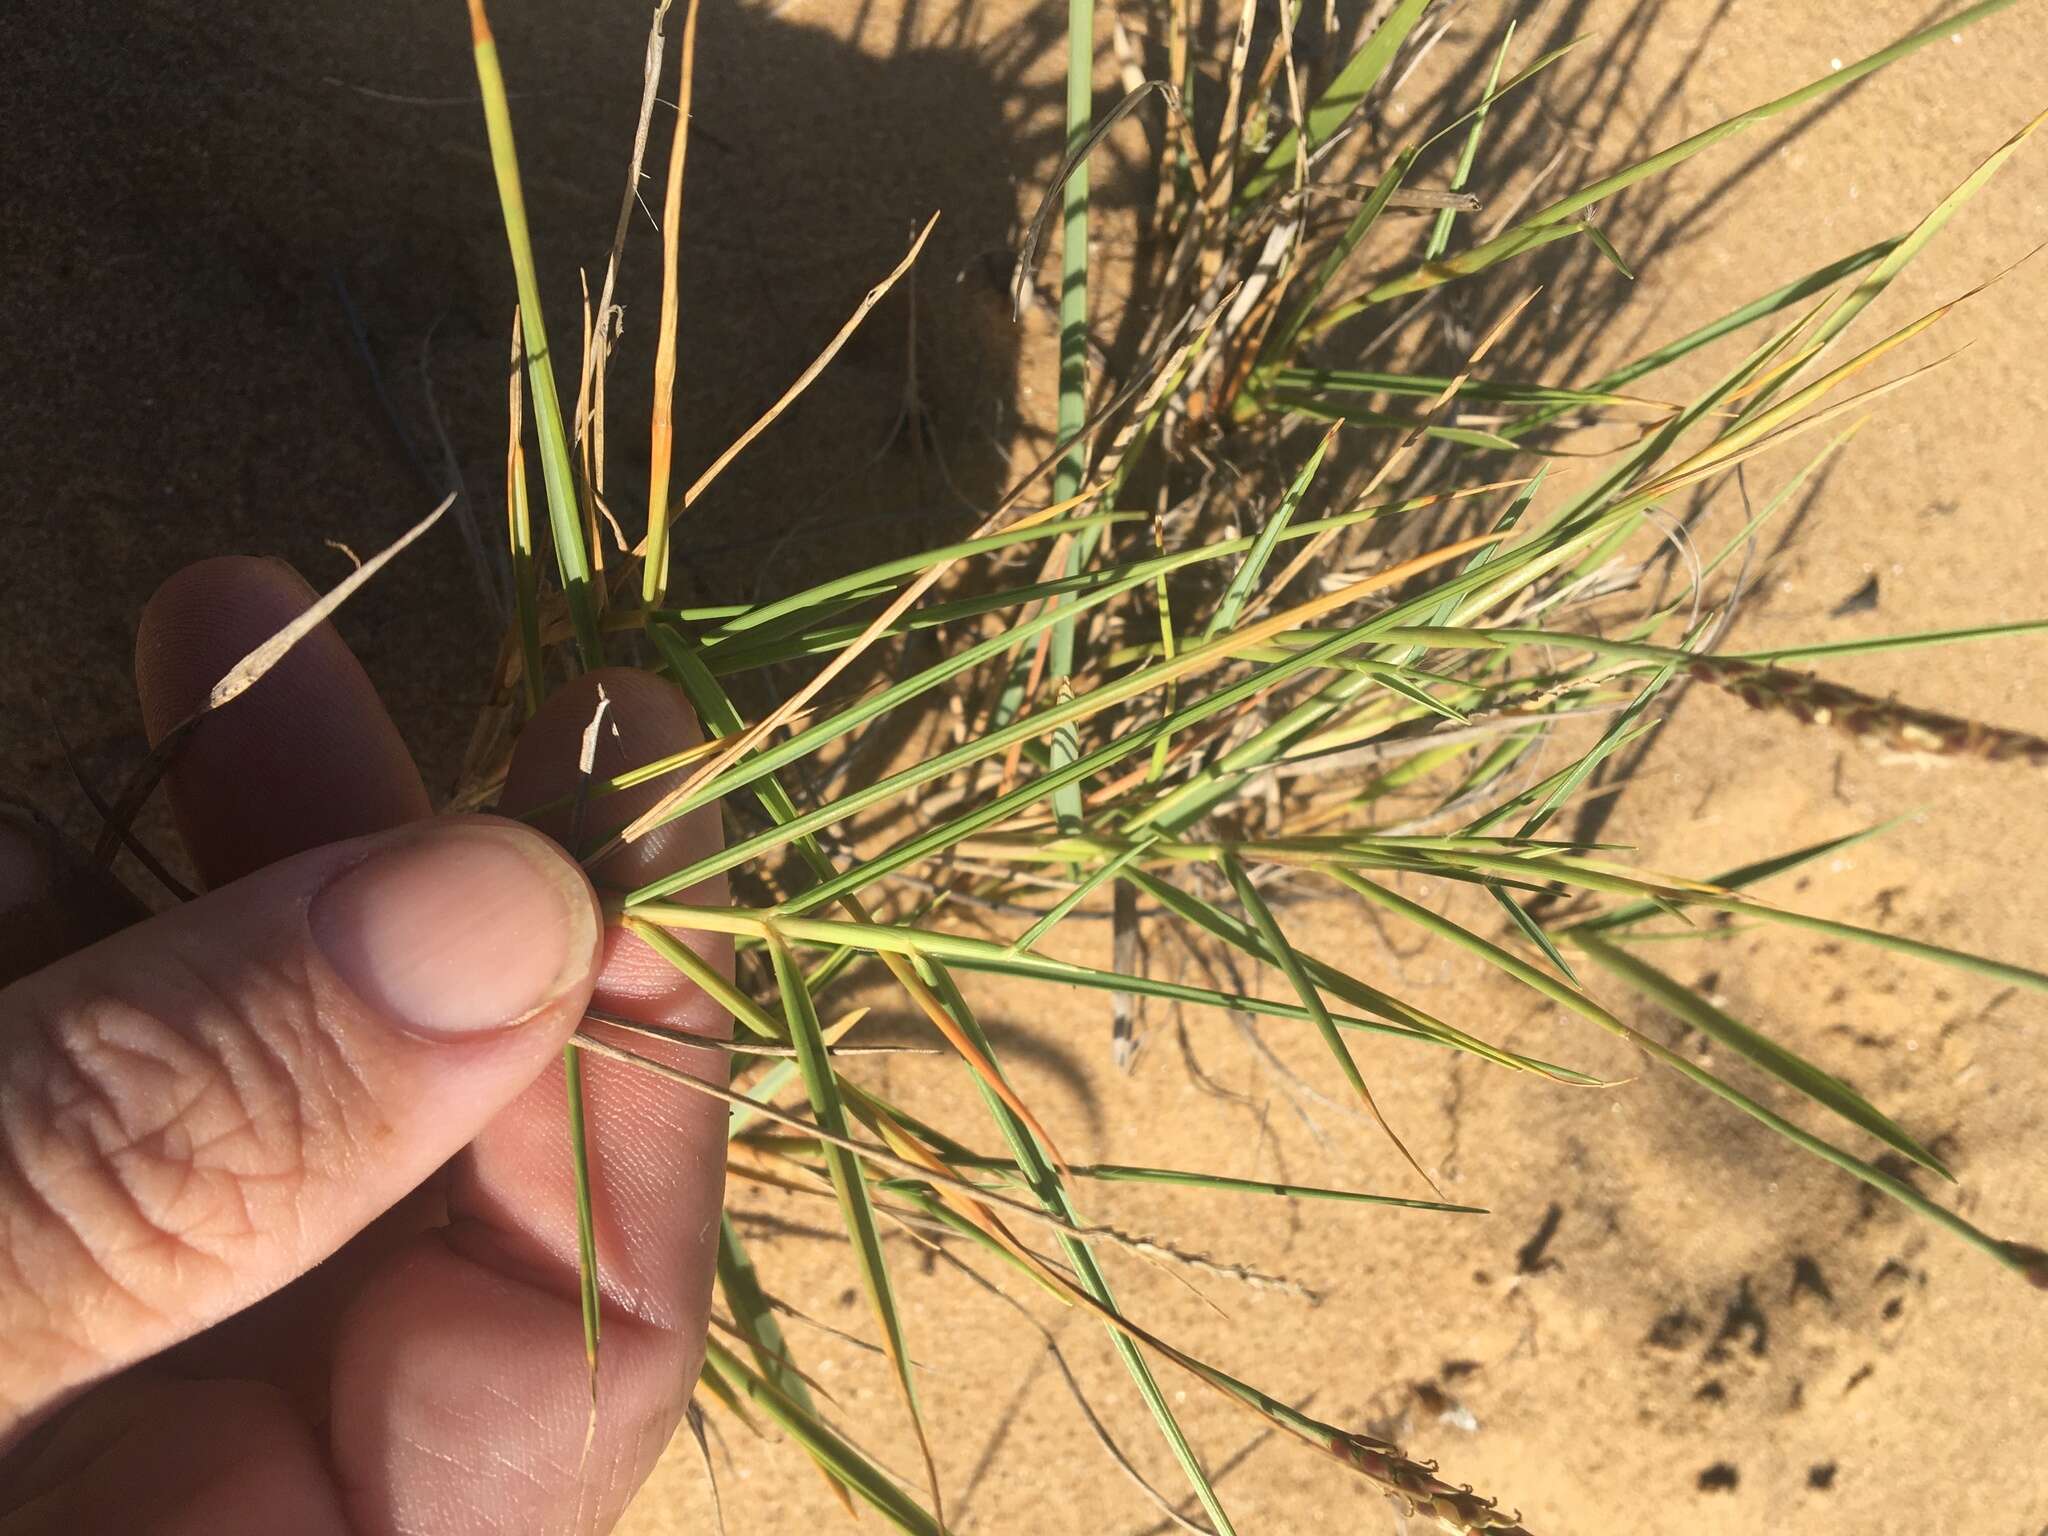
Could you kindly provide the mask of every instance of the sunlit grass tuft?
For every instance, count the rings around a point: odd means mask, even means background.
[[[588,788],[593,796],[658,779],[664,794],[622,839],[717,803],[729,824],[724,848],[612,901],[627,924],[736,1015],[735,1088],[723,1091],[641,1057],[620,1025],[593,1018],[585,1045],[729,1102],[736,1176],[833,1200],[927,1473],[924,1503],[825,1417],[735,1222],[721,1227],[718,1322],[700,1391],[722,1412],[779,1426],[839,1491],[905,1532],[943,1529],[940,1478],[918,1407],[916,1350],[882,1236],[887,1225],[1101,1321],[1212,1530],[1233,1530],[1220,1494],[1151,1369],[1160,1360],[1370,1479],[1410,1514],[1449,1532],[1519,1531],[1521,1522],[1398,1448],[1316,1420],[1153,1332],[1116,1302],[1096,1251],[1121,1246],[1171,1266],[1259,1282],[1255,1267],[1092,1220],[1083,1204],[1112,1182],[1389,1207],[1376,1220],[1464,1219],[1383,1117],[1348,1042],[1362,1035],[1449,1051],[1578,1091],[1626,1091],[1583,1068],[1511,1052],[1290,938],[1289,906],[1307,898],[1368,913],[1479,961],[2038,1283],[2048,1262],[1770,1108],[1622,1017],[1623,1005],[1691,1026],[1852,1135],[1949,1178],[1924,1140],[1821,1066],[1678,983],[1641,952],[1691,938],[1690,911],[1815,932],[2032,989],[2048,979],[2022,967],[1787,909],[1749,888],[1843,845],[1827,842],[1703,880],[1645,869],[1568,831],[1605,765],[1652,728],[1678,688],[1695,681],[1890,749],[2043,762],[2037,739],[1850,691],[1783,664],[2040,632],[2041,620],[1745,656],[1720,654],[1760,529],[1878,401],[1934,365],[1866,383],[1960,298],[1837,359],[1835,343],[2041,122],[2026,124],[1901,237],[1831,261],[1599,379],[1494,377],[1488,361],[1523,322],[1527,283],[1453,368],[1434,373],[1346,356],[1347,326],[1579,237],[1619,267],[1628,254],[1586,220],[1596,204],[1847,85],[2010,1],[1991,0],[1587,184],[1463,248],[1494,103],[1535,83],[1564,48],[1513,69],[1512,29],[1490,44],[1483,94],[1403,146],[1363,185],[1332,147],[1421,42],[1428,0],[1404,0],[1319,84],[1283,36],[1253,75],[1254,6],[1239,12],[1215,143],[1197,143],[1185,6],[1163,0],[1172,90],[1131,92],[1120,111],[1166,112],[1157,257],[1137,298],[1149,320],[1122,378],[1092,376],[1086,161],[1094,143],[1092,5],[1072,0],[1066,123],[1071,172],[1045,193],[1061,212],[1057,445],[970,536],[753,603],[671,606],[668,567],[689,554],[688,506],[807,386],[916,257],[931,225],[776,404],[679,497],[670,493],[687,116],[675,122],[662,207],[663,292],[641,582],[642,606],[600,608],[582,508],[602,467],[571,453],[548,354],[503,82],[480,0],[471,0],[478,68],[519,302],[512,357],[526,368],[561,592],[541,593],[524,477],[525,410],[514,372],[506,497],[518,606],[500,677],[529,713],[550,678],[613,654],[663,673],[689,693],[711,744]],[[1248,1180],[1190,1168],[1070,1164],[1010,1078],[960,979],[981,974],[1101,1000],[1126,1049],[1130,999],[1144,996],[1311,1029],[1415,1174],[1407,1191]],[[962,1068],[958,1123],[928,1125],[864,1084],[839,1046],[867,1017],[845,994],[884,975]],[[1677,588],[1655,595],[1645,573],[1672,542],[1664,505],[1801,445],[1804,461],[1711,561],[1684,545]],[[1143,921],[1232,961],[1232,989],[1147,975],[1132,939]],[[1227,432],[1270,449],[1270,482],[1248,516],[1204,469],[1203,444]],[[1654,375],[1741,332],[1748,350],[1701,394],[1661,400]],[[1457,923],[1398,887],[1416,876],[1485,893],[1498,933]],[[602,1367],[572,1046],[572,1153],[584,1199],[583,1266],[593,1393]],[[1108,969],[1058,957],[1060,932],[1084,919],[1112,924]],[[480,731],[464,803],[482,803],[501,773],[510,731]],[[674,935],[731,934],[741,970],[728,982]],[[676,893],[721,872],[733,880],[734,906],[687,906]],[[1439,140],[1457,154],[1442,188],[1408,186]],[[1623,434],[1589,459],[1571,435],[1591,422]],[[738,677],[775,702],[749,720],[727,688]],[[685,104],[698,9],[690,4],[679,79]],[[913,747],[863,755],[887,731]],[[1015,1235],[1050,1232],[1056,1258]]]

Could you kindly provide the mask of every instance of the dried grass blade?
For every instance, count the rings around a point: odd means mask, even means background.
[[[695,503],[731,462],[795,402],[848,342],[871,311],[915,263],[940,215],[935,212],[916,236],[901,262],[866,294],[836,335],[768,410],[721,452],[667,513],[667,521],[671,524]],[[648,551],[648,540],[644,538],[633,554],[644,559]]]
[[[646,535],[643,574],[643,601],[652,608],[665,599],[668,576],[668,494],[674,445],[674,402],[680,302],[678,276],[682,191],[689,133],[699,0],[687,0],[677,90],[676,118],[665,187],[662,222],[663,276],[654,371]]]
[[[388,546],[357,566],[352,572],[291,621],[240,659],[213,685],[200,715],[220,708],[248,689],[405,549],[432,528],[454,503],[453,493]]]
[[[207,715],[233,701],[251,687],[395,557],[429,530],[457,500],[451,492],[436,508],[380,552],[360,564],[334,588],[231,666],[211,688],[206,703],[163,735],[108,812],[93,852],[93,861],[101,866],[109,862],[187,736]]]

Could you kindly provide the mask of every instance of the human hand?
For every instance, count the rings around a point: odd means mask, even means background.
[[[701,1364],[724,1170],[725,1106],[616,1061],[588,1058],[584,1080],[604,1314],[594,1441],[584,1352],[561,1048],[590,1005],[667,1028],[723,1036],[730,1019],[635,938],[605,928],[589,883],[557,844],[520,824],[484,816],[433,820],[421,777],[360,666],[324,624],[248,692],[199,724],[168,769],[170,804],[209,894],[147,921],[23,821],[0,821],[0,1106],[0,1449],[0,1532],[336,1536],[607,1530],[677,1425]],[[151,599],[138,636],[138,688],[152,741],[192,713],[219,675],[313,600],[297,576],[275,562],[227,558],[187,568]],[[596,769],[602,777],[694,744],[698,728],[682,696],[647,675],[622,671],[586,676],[555,694],[522,733],[503,798],[512,813],[566,795],[600,683],[611,702]],[[707,811],[622,849],[593,872],[606,885],[636,885],[716,847],[716,813]],[[659,783],[591,801],[584,831],[614,831],[660,795]],[[723,1052],[636,1042],[636,1049],[723,1083]],[[701,951],[730,975],[730,946],[706,940]],[[723,901],[721,880],[685,899]]]

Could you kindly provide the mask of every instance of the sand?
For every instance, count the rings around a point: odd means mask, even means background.
[[[10,71],[0,292],[12,377],[0,408],[12,473],[0,752],[9,784],[89,830],[44,706],[101,783],[140,755],[126,653],[142,599],[180,560],[235,549],[284,554],[321,583],[407,526],[460,468],[484,538],[496,524],[509,294],[457,8],[87,4],[0,20]],[[1537,1532],[2036,1533],[2048,1528],[2048,1474],[2036,1449],[2048,1394],[2042,1303],[2012,1276],[1700,1097],[1656,1076],[1601,1093],[1548,1088],[1439,1056],[1385,1047],[1365,1054],[1386,1109],[1452,1194],[1493,1211],[1469,1220],[1147,1190],[1117,1191],[1092,1213],[1286,1278],[1263,1289],[1203,1280],[1222,1317],[1172,1278],[1118,1256],[1111,1273],[1134,1315],[1328,1419],[1391,1435],[1522,1511]],[[918,283],[917,433],[903,431],[909,308],[893,299],[772,440],[728,475],[689,528],[690,591],[742,596],[956,530],[1005,475],[1016,429],[1048,415],[1049,325],[1011,327],[993,275],[1044,180],[1057,138],[1059,12],[1005,1],[941,13],[894,1],[794,0],[777,7],[707,10],[685,237],[684,468],[700,464],[779,390],[935,207],[945,214]],[[1840,253],[1906,228],[2048,98],[2037,3],[1941,44],[1810,116],[1769,126],[1600,213],[1638,267],[1635,283],[1561,263],[1530,346],[1585,375]],[[1963,348],[1936,377],[1891,400],[1783,522],[1733,643],[1755,647],[2039,616],[2041,427],[2048,410],[2048,268],[2031,263],[1955,313],[1912,358]],[[1788,903],[2044,967],[2041,778],[2027,768],[1897,762],[1694,688],[1638,761],[1601,832],[1650,864],[1701,873],[1895,816],[1898,828],[1777,888]],[[1884,956],[1770,934],[1667,955],[1676,973],[1842,1074],[1944,1151],[1972,1218],[2001,1235],[2048,1238],[2040,998]],[[1227,1020],[1151,1012],[1136,1072],[1114,1072],[1098,1001],[982,988],[975,995],[1070,1154],[1405,1190],[1385,1142],[1309,1100],[1314,1128]],[[1162,1526],[1080,1418],[1037,1333],[1014,1309],[897,1248],[949,1512],[960,1531],[1146,1532]],[[1550,5],[1531,36],[1598,33],[1551,93],[1598,169],[1788,88],[1921,22],[1920,7],[1679,3]],[[570,335],[577,265],[602,259],[635,103],[642,19],[632,4],[556,7],[497,7],[557,333]],[[454,527],[427,559],[407,559],[342,619],[437,786],[448,786],[487,667],[492,619]],[[1393,1517],[1365,1486],[1182,1382],[1169,1381],[1243,1531],[1391,1530]],[[1302,920],[1308,946],[1367,956],[1427,1006],[1523,1049],[1623,1075],[1636,1065],[1614,1044],[1443,956],[1329,910]],[[1868,335],[1999,272],[2044,236],[2048,147],[2030,146],[1871,314]],[[2010,726],[2048,732],[2039,641],[1839,661],[1830,677]],[[744,1203],[770,1287],[834,1329],[869,1330],[825,1205],[749,1192]],[[729,1531],[845,1528],[797,1452],[721,1422],[713,1453]],[[865,1442],[906,1471],[916,1462],[885,1379],[856,1345],[793,1323],[797,1348]],[[1174,1498],[1181,1492],[1099,1330],[1033,1304],[1131,1461]],[[626,1520],[634,1536],[707,1529],[704,1469],[684,1437]],[[1128,256],[1131,133],[1105,167],[1104,276]],[[893,1061],[880,1078],[917,1108],[958,1102],[955,1071]],[[645,374],[647,292],[629,270],[623,377]],[[1443,49],[1443,73],[1495,26],[1497,7],[1472,4]],[[1309,1042],[1268,1030],[1273,1049],[1313,1081],[1323,1068]],[[1536,126],[1504,156],[1548,154]]]

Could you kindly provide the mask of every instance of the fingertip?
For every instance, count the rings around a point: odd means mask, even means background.
[[[550,695],[524,728],[511,764],[500,806],[509,814],[519,814],[574,795],[579,781],[579,756],[586,732],[596,720],[598,730],[591,776],[598,782],[654,764],[698,746],[704,739],[696,712],[681,689],[653,674],[626,668],[603,668],[583,675]],[[631,886],[701,859],[721,846],[717,808],[704,806],[613,852],[591,869],[596,880],[614,886]],[[629,788],[589,795],[576,833],[586,842],[615,833],[656,804],[686,778],[691,763]],[[559,839],[572,835],[570,807],[557,805],[532,817],[534,823]],[[724,879],[716,877],[687,899],[723,899]]]
[[[315,943],[350,990],[384,1020],[427,1041],[454,1040],[544,1021],[565,1036],[581,1018],[597,974],[602,918],[590,885],[576,864],[543,833],[494,816],[439,820],[400,834],[324,887],[309,905],[308,926]]]
[[[579,754],[593,719],[599,726],[591,777],[598,782],[659,762],[701,744],[703,737],[696,712],[683,691],[656,675],[625,668],[606,668],[581,676],[552,695],[526,726],[512,762],[501,804],[510,813],[563,801],[577,790]],[[614,928],[608,935],[599,989],[611,1007],[627,1007],[645,1020],[692,1032],[725,1035],[731,1018],[661,956],[629,932]],[[594,879],[613,888],[629,888],[694,863],[722,846],[717,807],[706,805],[609,854],[589,871]],[[587,846],[629,824],[684,781],[692,763],[622,791],[591,793],[573,835]],[[734,971],[730,936],[700,933],[676,935],[727,977]],[[677,900],[720,905],[727,900],[725,877],[719,873],[677,894]],[[572,808],[558,803],[532,817],[532,822],[559,839],[571,838]]]
[[[202,559],[180,568],[160,584],[143,607],[135,643],[135,672],[147,737],[153,745],[202,707],[214,682],[257,642],[225,655],[251,631],[273,633],[315,601],[317,594],[288,562],[268,557],[229,555]]]
[[[238,1536],[242,1533],[290,1531],[296,1536],[345,1536],[347,1529],[331,1472],[311,1428],[278,1390],[252,1380],[182,1380],[146,1367],[101,1385],[61,1416],[28,1464],[10,1468],[7,1518],[0,1523],[10,1535],[146,1530],[153,1536]]]
[[[728,1118],[724,1104],[639,1065],[586,1055],[581,1068],[590,1204],[606,1311],[602,1373],[604,1410],[592,1426],[579,1327],[580,1191],[563,1151],[569,1102],[566,1073],[551,1066],[449,1166],[446,1230],[418,1241],[367,1285],[346,1317],[335,1373],[336,1460],[366,1510],[383,1500],[381,1520],[403,1528],[481,1529],[443,1516],[449,1459],[464,1452],[471,1425],[514,1401],[523,1409],[501,1446],[523,1466],[575,1468],[574,1474],[509,1490],[489,1525],[548,1530],[567,1525],[554,1501],[567,1490],[581,1498],[576,1519],[605,1526],[651,1467],[697,1375],[710,1308]],[[501,807],[557,838],[568,837],[584,734],[598,720],[593,775],[602,780],[670,757],[702,740],[685,695],[655,676],[605,669],[565,685],[527,722],[511,764]],[[615,925],[606,932],[594,997],[604,1012],[672,1030],[723,1035],[731,1019],[669,961]],[[719,847],[718,809],[711,805],[610,856],[592,872],[604,884],[633,884],[696,861]],[[625,825],[680,782],[674,771],[640,787],[587,796],[577,829],[585,843]],[[711,1084],[723,1083],[728,1060],[715,1049],[637,1038],[632,1052]],[[730,939],[689,934],[712,967],[731,976]],[[724,901],[722,875],[699,885],[689,899]]]

